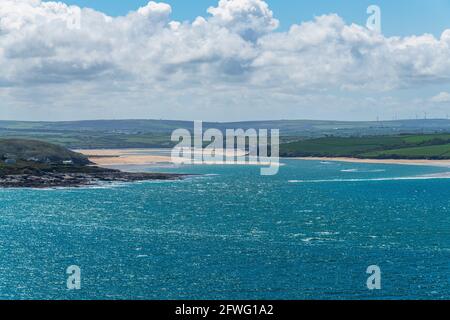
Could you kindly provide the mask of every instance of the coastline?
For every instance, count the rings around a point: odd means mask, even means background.
[[[55,188],[92,186],[96,186],[105,182],[109,183],[116,182],[135,182],[159,180],[178,180],[183,179],[186,175],[178,174],[154,173],[134,173],[92,166],[80,167],[56,167],[42,170],[30,168],[26,168],[24,173],[10,172],[2,172],[0,175],[0,188]]]
[[[167,163],[172,163],[172,160],[170,156],[139,154],[132,154],[135,153],[162,149],[156,149],[148,148],[138,149],[99,149],[73,150],[88,156],[89,160],[97,165],[102,166],[127,165],[145,165]],[[414,160],[404,159],[365,159],[345,157],[294,157],[290,158],[281,158],[284,159],[314,161],[341,162],[356,163],[379,164],[390,164],[405,165],[426,166],[450,167],[450,160],[434,160],[418,159]]]
[[[163,173],[135,172],[128,172],[111,168],[106,168],[108,163],[114,164],[118,162],[123,163],[134,163],[133,159],[121,158],[119,150],[105,151],[92,161],[82,157],[87,163],[77,164],[72,161],[70,164],[58,163],[45,163],[27,160],[20,160],[12,164],[3,164],[0,170],[0,188],[57,188],[72,187],[95,186],[103,183],[118,182],[135,182],[157,180],[180,180],[187,176],[183,174]],[[156,157],[156,161],[164,161],[166,157]],[[107,161],[98,161],[100,159]]]
[[[419,159],[415,160],[403,159],[366,159],[343,157],[297,157],[293,158],[284,158],[287,159],[303,160],[312,161],[320,161],[341,162],[356,163],[379,164],[389,164],[404,165],[427,166],[450,167],[450,160],[433,160]]]

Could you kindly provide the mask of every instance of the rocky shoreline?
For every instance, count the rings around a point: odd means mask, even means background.
[[[41,141],[18,139],[0,139],[0,188],[46,188],[96,186],[103,183],[122,182],[132,182],[158,180],[177,180],[182,179],[185,175],[178,174],[158,173],[138,173],[124,172],[117,170],[95,166],[86,156],[67,149],[61,146]]]
[[[46,188],[69,187],[95,186],[107,182],[133,182],[159,180],[181,180],[185,175],[158,173],[131,173],[105,169],[104,171],[88,173],[82,172],[69,172],[65,173],[57,172],[48,172],[37,174],[22,174],[4,175],[0,176],[0,188]]]

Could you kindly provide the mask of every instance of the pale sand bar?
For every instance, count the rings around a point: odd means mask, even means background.
[[[138,154],[147,152],[156,151],[162,149],[85,149],[81,150],[73,150],[89,157],[89,160],[100,166],[129,165],[147,165],[165,163],[171,163],[180,164],[184,163],[188,159],[180,158],[175,158],[173,159],[169,156],[142,154]],[[245,159],[241,160],[238,160],[232,163],[234,165],[246,165],[265,166],[276,165],[276,163],[271,163],[269,159],[261,161],[261,159]],[[211,165],[229,165],[230,163],[224,161],[204,161],[200,164]],[[245,152],[238,151],[236,156],[245,157]],[[222,154],[225,156],[229,154],[228,150]]]
[[[151,149],[89,149],[87,150],[73,150],[87,156],[88,156],[89,160],[98,165],[103,166],[126,165],[141,165],[161,163],[170,163],[172,158],[168,156],[152,155],[148,155],[132,154],[147,151],[151,151]]]

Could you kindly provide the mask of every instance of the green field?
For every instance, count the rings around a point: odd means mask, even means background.
[[[281,156],[288,157],[350,157],[361,158],[384,159],[450,159],[450,134],[430,134],[428,135],[407,135],[364,137],[353,137],[349,138],[339,137],[327,137],[323,138],[299,141],[281,145]]]
[[[360,155],[365,158],[386,158],[393,159],[397,158],[406,159],[450,159],[450,144],[443,144],[445,145],[440,145],[421,147],[406,148],[381,151],[371,152]]]
[[[31,139],[45,141],[67,147],[73,149],[90,149],[113,148],[166,148],[174,146],[170,139],[170,135],[166,134],[154,134],[150,133],[134,134],[129,134],[102,132],[68,131],[49,131],[45,130],[39,131],[23,131],[9,130],[0,132],[0,138],[17,139]]]

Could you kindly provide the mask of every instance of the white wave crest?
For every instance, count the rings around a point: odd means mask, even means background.
[[[289,180],[288,183],[313,183],[348,182],[364,182],[387,181],[410,180],[431,180],[446,179],[450,179],[450,171],[445,173],[434,174],[417,176],[397,177],[393,177],[373,178],[349,179],[331,179],[309,180]]]

